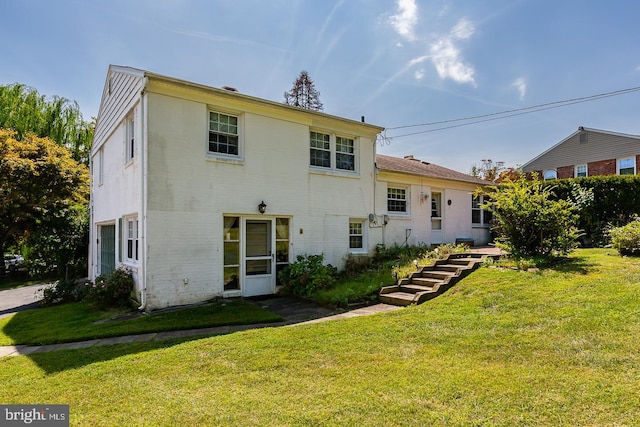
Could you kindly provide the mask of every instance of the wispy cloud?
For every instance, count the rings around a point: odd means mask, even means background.
[[[430,46],[431,59],[441,79],[450,79],[458,83],[470,84],[476,86],[474,75],[475,71],[473,67],[465,62],[460,50],[456,44],[457,41],[468,39],[474,34],[475,29],[472,23],[467,18],[462,18],[453,28],[449,35],[441,37]]]
[[[415,40],[414,30],[418,17],[418,8],[414,0],[397,0],[397,6],[398,12],[390,17],[390,23],[399,35],[411,41]]]
[[[520,77],[513,82],[511,86],[516,88],[519,94],[520,100],[523,100],[526,94],[527,90],[527,83],[525,79],[521,77]]]

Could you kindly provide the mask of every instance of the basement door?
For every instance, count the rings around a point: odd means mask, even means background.
[[[244,218],[244,240],[243,256],[244,270],[244,277],[242,291],[243,296],[251,296],[271,294],[275,292],[276,279],[275,270],[275,239],[273,239],[274,231],[274,223],[273,219],[258,219]]]

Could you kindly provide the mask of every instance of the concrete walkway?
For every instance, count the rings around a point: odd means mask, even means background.
[[[283,322],[225,326],[188,330],[151,333],[83,341],[69,343],[34,346],[27,345],[5,346],[0,346],[0,357],[26,355],[63,350],[73,350],[99,346],[148,341],[156,341],[177,338],[185,338],[199,336],[209,336],[225,334],[251,329],[308,324],[367,315],[377,313],[393,311],[402,308],[385,304],[378,304],[344,312],[336,312],[316,305],[312,303],[284,297],[273,297],[254,301],[256,305],[280,315],[285,319]]]

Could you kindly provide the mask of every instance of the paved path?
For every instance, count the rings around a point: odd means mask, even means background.
[[[43,284],[38,285],[32,285],[19,288],[0,291],[0,318],[7,316],[13,313],[30,309],[37,308],[39,299],[36,296],[36,291],[48,285]]]
[[[340,313],[306,302],[284,297],[275,297],[256,301],[257,305],[281,315],[285,319],[283,322],[246,325],[223,326],[190,330],[141,334],[68,343],[37,346],[22,345],[12,346],[0,346],[0,357],[26,355],[62,350],[69,350],[116,344],[191,337],[198,336],[208,336],[225,334],[250,329],[307,324],[366,315],[397,310],[401,307],[384,304],[378,304]]]

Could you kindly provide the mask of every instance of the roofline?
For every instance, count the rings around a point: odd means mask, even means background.
[[[407,171],[401,170],[403,171],[396,170],[394,169],[382,168],[378,166],[378,162],[376,160],[375,168],[380,171],[390,172],[403,174],[426,178],[442,180],[447,180],[461,182],[470,184],[485,185],[493,185],[494,183],[477,178],[469,175],[469,179],[458,178],[448,177],[442,177],[430,175],[427,175],[415,172]],[[376,156],[383,156],[397,159],[401,160],[405,160],[405,159],[397,157],[379,154],[376,154]],[[450,169],[451,171],[463,174],[464,173]],[[444,167],[434,164],[435,166]]]
[[[521,166],[523,169],[540,158],[548,153],[557,147],[581,132],[585,131],[592,132],[607,134],[615,136],[631,138],[640,140],[640,135],[627,134],[623,133],[609,131],[592,128],[589,128],[580,126],[577,130],[559,142],[555,144],[543,152],[527,162]]]
[[[238,97],[254,102],[259,103],[273,107],[287,109],[293,112],[316,115],[325,118],[344,122],[353,125],[357,125],[366,127],[376,131],[376,133],[380,133],[384,131],[384,127],[364,122],[333,115],[313,110],[304,109],[292,106],[282,103],[244,94],[239,92],[233,92],[224,89],[193,82],[156,73],[127,66],[109,65],[109,71],[113,70],[138,76],[189,87],[214,93],[220,95]]]

